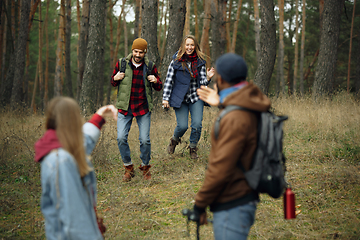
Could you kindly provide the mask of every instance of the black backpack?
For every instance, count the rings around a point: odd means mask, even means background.
[[[126,67],[126,63],[127,65],[125,58],[122,58],[118,61],[120,61],[120,72],[125,73]],[[153,68],[154,64],[152,61],[149,61],[149,63],[147,67],[147,76],[151,75],[151,72]],[[118,87],[118,91],[117,89],[118,93],[116,94],[119,94],[119,84]]]
[[[126,67],[126,62],[125,58],[121,58],[120,61],[120,72],[125,73]],[[149,61],[149,63],[147,67],[147,76],[151,75],[151,72],[153,68],[154,64],[152,61]]]
[[[246,172],[240,161],[238,161],[237,165],[243,172],[250,187],[254,190],[260,193],[266,193],[274,198],[279,198],[283,193],[286,186],[285,176],[285,159],[282,148],[283,136],[283,121],[287,120],[288,116],[278,116],[269,111],[265,112],[260,112],[234,105],[230,105],[225,107],[216,120],[214,128],[215,137],[217,140],[219,133],[221,119],[228,113],[234,110],[240,110],[252,112],[258,116],[258,124],[257,145],[249,171]]]

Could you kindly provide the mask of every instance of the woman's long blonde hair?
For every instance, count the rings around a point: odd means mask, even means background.
[[[71,98],[67,97],[54,97],[50,102],[47,108],[46,115],[46,129],[52,129],[56,130],[57,137],[63,148],[71,154],[72,154],[75,159],[77,163],[81,178],[89,173],[92,170],[88,164],[86,160],[86,156],[84,147],[84,143],[82,130],[82,126],[84,121],[80,114],[80,110],[79,106],[75,100]]]
[[[178,51],[177,55],[175,60],[179,60],[183,56],[185,52],[185,48],[186,40],[190,38],[191,39],[194,41],[195,45],[195,51],[200,59],[205,60],[206,56],[201,50],[198,42],[194,35],[186,35],[183,39]]]

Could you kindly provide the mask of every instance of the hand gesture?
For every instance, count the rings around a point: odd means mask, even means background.
[[[212,106],[218,106],[220,103],[220,96],[218,95],[217,86],[215,83],[214,88],[215,89],[205,86],[201,86],[201,88],[197,89],[197,94],[198,94],[200,99],[209,104]]]
[[[120,72],[116,72],[118,73],[114,76],[114,81],[116,81],[123,80],[125,76],[125,73],[123,73],[119,71]]]
[[[157,81],[156,77],[153,75],[148,75],[147,77],[148,81],[152,83],[156,83]]]
[[[102,117],[104,118],[107,117],[113,117],[114,120],[117,121],[118,109],[113,105],[108,105],[104,106],[98,109],[96,113]]]
[[[214,67],[210,68],[212,69],[207,68],[207,79],[210,80],[214,75],[215,71]]]
[[[162,103],[163,108],[167,108],[165,109],[170,108],[169,101],[163,100]]]

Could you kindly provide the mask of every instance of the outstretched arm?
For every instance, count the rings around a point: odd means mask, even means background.
[[[88,155],[90,155],[96,144],[100,136],[100,130],[103,125],[105,122],[105,117],[113,117],[114,120],[117,121],[117,117],[118,111],[115,106],[111,105],[100,107],[97,111],[88,122],[83,125],[84,141],[87,156]]]

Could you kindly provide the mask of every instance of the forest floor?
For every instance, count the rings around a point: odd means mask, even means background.
[[[289,120],[285,122],[284,152],[287,158],[287,177],[295,194],[298,214],[295,220],[284,220],[282,198],[276,199],[263,195],[257,209],[255,223],[251,229],[249,239],[360,239],[360,104],[347,94],[340,93],[331,100],[325,100],[314,102],[309,98],[286,98],[272,99],[273,111],[278,114],[289,115]],[[202,185],[210,149],[210,134],[213,121],[218,111],[216,108],[205,108],[202,135],[199,145],[199,160],[190,160],[188,148],[189,129],[171,157],[165,151],[176,124],[174,111],[154,111],[152,115],[151,137],[152,149],[152,180],[144,182],[137,168],[135,178],[129,183],[122,182],[123,168],[116,141],[116,121],[110,120],[103,126],[101,138],[92,155],[98,182],[98,214],[102,216],[107,227],[105,239],[196,239],[196,225],[191,222],[188,226],[181,210],[193,207],[195,194]],[[0,239],[44,239],[44,221],[40,208],[41,185],[40,180],[40,165],[34,162],[34,143],[44,132],[44,116],[40,114],[15,113],[3,110],[0,116]],[[129,140],[133,161],[137,166],[141,163],[139,157],[138,129],[135,119],[129,135]],[[200,228],[200,239],[213,239],[212,224]]]

